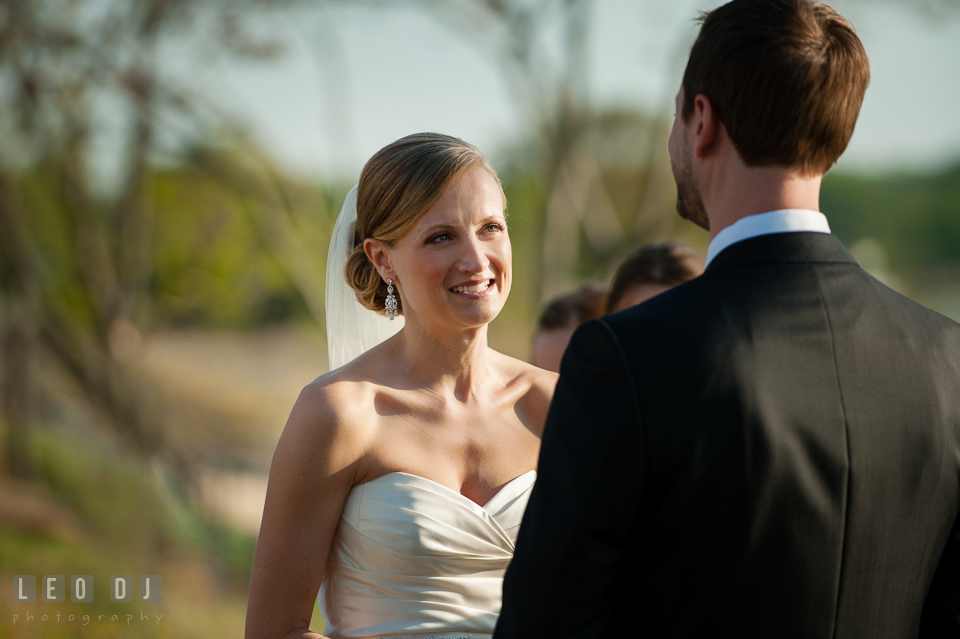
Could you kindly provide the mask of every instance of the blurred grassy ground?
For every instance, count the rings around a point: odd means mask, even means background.
[[[251,566],[266,486],[266,472],[280,431],[301,387],[326,370],[325,347],[315,330],[293,328],[255,333],[231,332],[166,332],[145,342],[141,366],[167,402],[179,408],[175,437],[207,461],[199,468],[199,499],[188,500],[181,485],[160,467],[129,458],[108,435],[91,436],[89,429],[35,424],[30,448],[38,480],[30,484],[0,483],[0,579],[9,586],[16,575],[50,575],[92,574],[96,583],[93,603],[43,603],[17,604],[10,595],[0,597],[0,638],[119,637],[171,637],[186,639],[215,636],[242,636]],[[110,575],[159,574],[163,579],[163,602],[158,604],[110,603],[106,588]],[[315,609],[313,629],[324,627]],[[142,610],[152,621],[138,621]]]
[[[84,415],[82,404],[71,405],[69,387],[55,374],[45,375],[46,392],[55,393],[75,418],[34,425],[31,448],[38,481],[32,484],[0,483],[0,577],[6,585],[19,575],[62,575],[91,574],[96,582],[94,603],[42,603],[19,604],[0,596],[0,638],[119,637],[171,637],[186,639],[214,636],[242,636],[250,571],[272,454],[288,414],[301,388],[327,370],[325,337],[316,328],[302,325],[256,331],[167,330],[145,338],[138,367],[176,413],[170,437],[205,461],[198,469],[199,499],[190,502],[172,476],[125,453],[107,433],[97,436],[96,413]],[[162,604],[111,603],[106,589],[109,575],[159,574],[164,580]],[[504,318],[491,329],[491,346],[525,359],[529,342],[527,331]],[[315,607],[313,629],[324,627]],[[139,622],[141,611],[153,620]]]
[[[2,484],[6,512],[0,530],[0,579],[12,585],[14,575],[55,575],[88,574],[94,576],[95,597],[93,603],[42,603],[16,604],[11,597],[0,597],[0,637],[178,637],[241,636],[249,572],[256,538],[188,509],[162,477],[99,444],[60,432],[38,431],[33,438],[34,460],[40,482],[33,489]],[[110,603],[106,588],[110,574],[157,574],[163,578],[163,602],[155,604]],[[109,619],[116,614],[125,622],[128,613],[138,620],[141,611],[152,618],[152,623],[130,621],[130,625]],[[53,620],[57,612],[78,617],[74,622]],[[91,621],[84,627],[82,615],[91,615]],[[52,618],[44,623],[40,618],[46,614]],[[14,628],[12,615],[20,615]],[[27,622],[27,612],[35,618]]]

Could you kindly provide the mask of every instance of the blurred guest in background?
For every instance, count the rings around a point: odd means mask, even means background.
[[[554,372],[559,372],[561,359],[574,331],[580,324],[603,315],[606,307],[607,294],[605,288],[596,284],[588,284],[574,291],[555,298],[546,306],[539,319],[538,328],[533,341],[532,363],[536,366]]]
[[[704,257],[693,247],[678,241],[667,241],[662,243],[650,244],[642,247],[628,257],[617,269],[606,302],[605,314],[621,311],[647,300],[675,286],[699,276],[704,270]]]

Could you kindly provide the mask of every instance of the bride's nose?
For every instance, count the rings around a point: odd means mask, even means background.
[[[484,273],[490,264],[490,261],[485,252],[483,244],[476,238],[472,238],[464,243],[461,256],[457,266],[460,271],[471,273]]]

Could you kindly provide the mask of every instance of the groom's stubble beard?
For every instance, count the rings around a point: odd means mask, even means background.
[[[709,232],[709,219],[706,213],[700,193],[696,186],[690,167],[689,153],[685,153],[680,167],[671,161],[671,165],[677,188],[677,198],[676,209],[681,218],[690,221]]]

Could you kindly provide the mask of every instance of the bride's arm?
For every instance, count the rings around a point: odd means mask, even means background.
[[[363,453],[363,421],[347,413],[357,403],[345,395],[350,390],[341,383],[325,385],[316,381],[301,392],[281,436],[272,461],[264,511],[252,568],[245,634],[245,639],[318,639],[321,635],[308,631],[314,604],[320,586],[329,551],[347,494],[355,480],[358,462]]]

